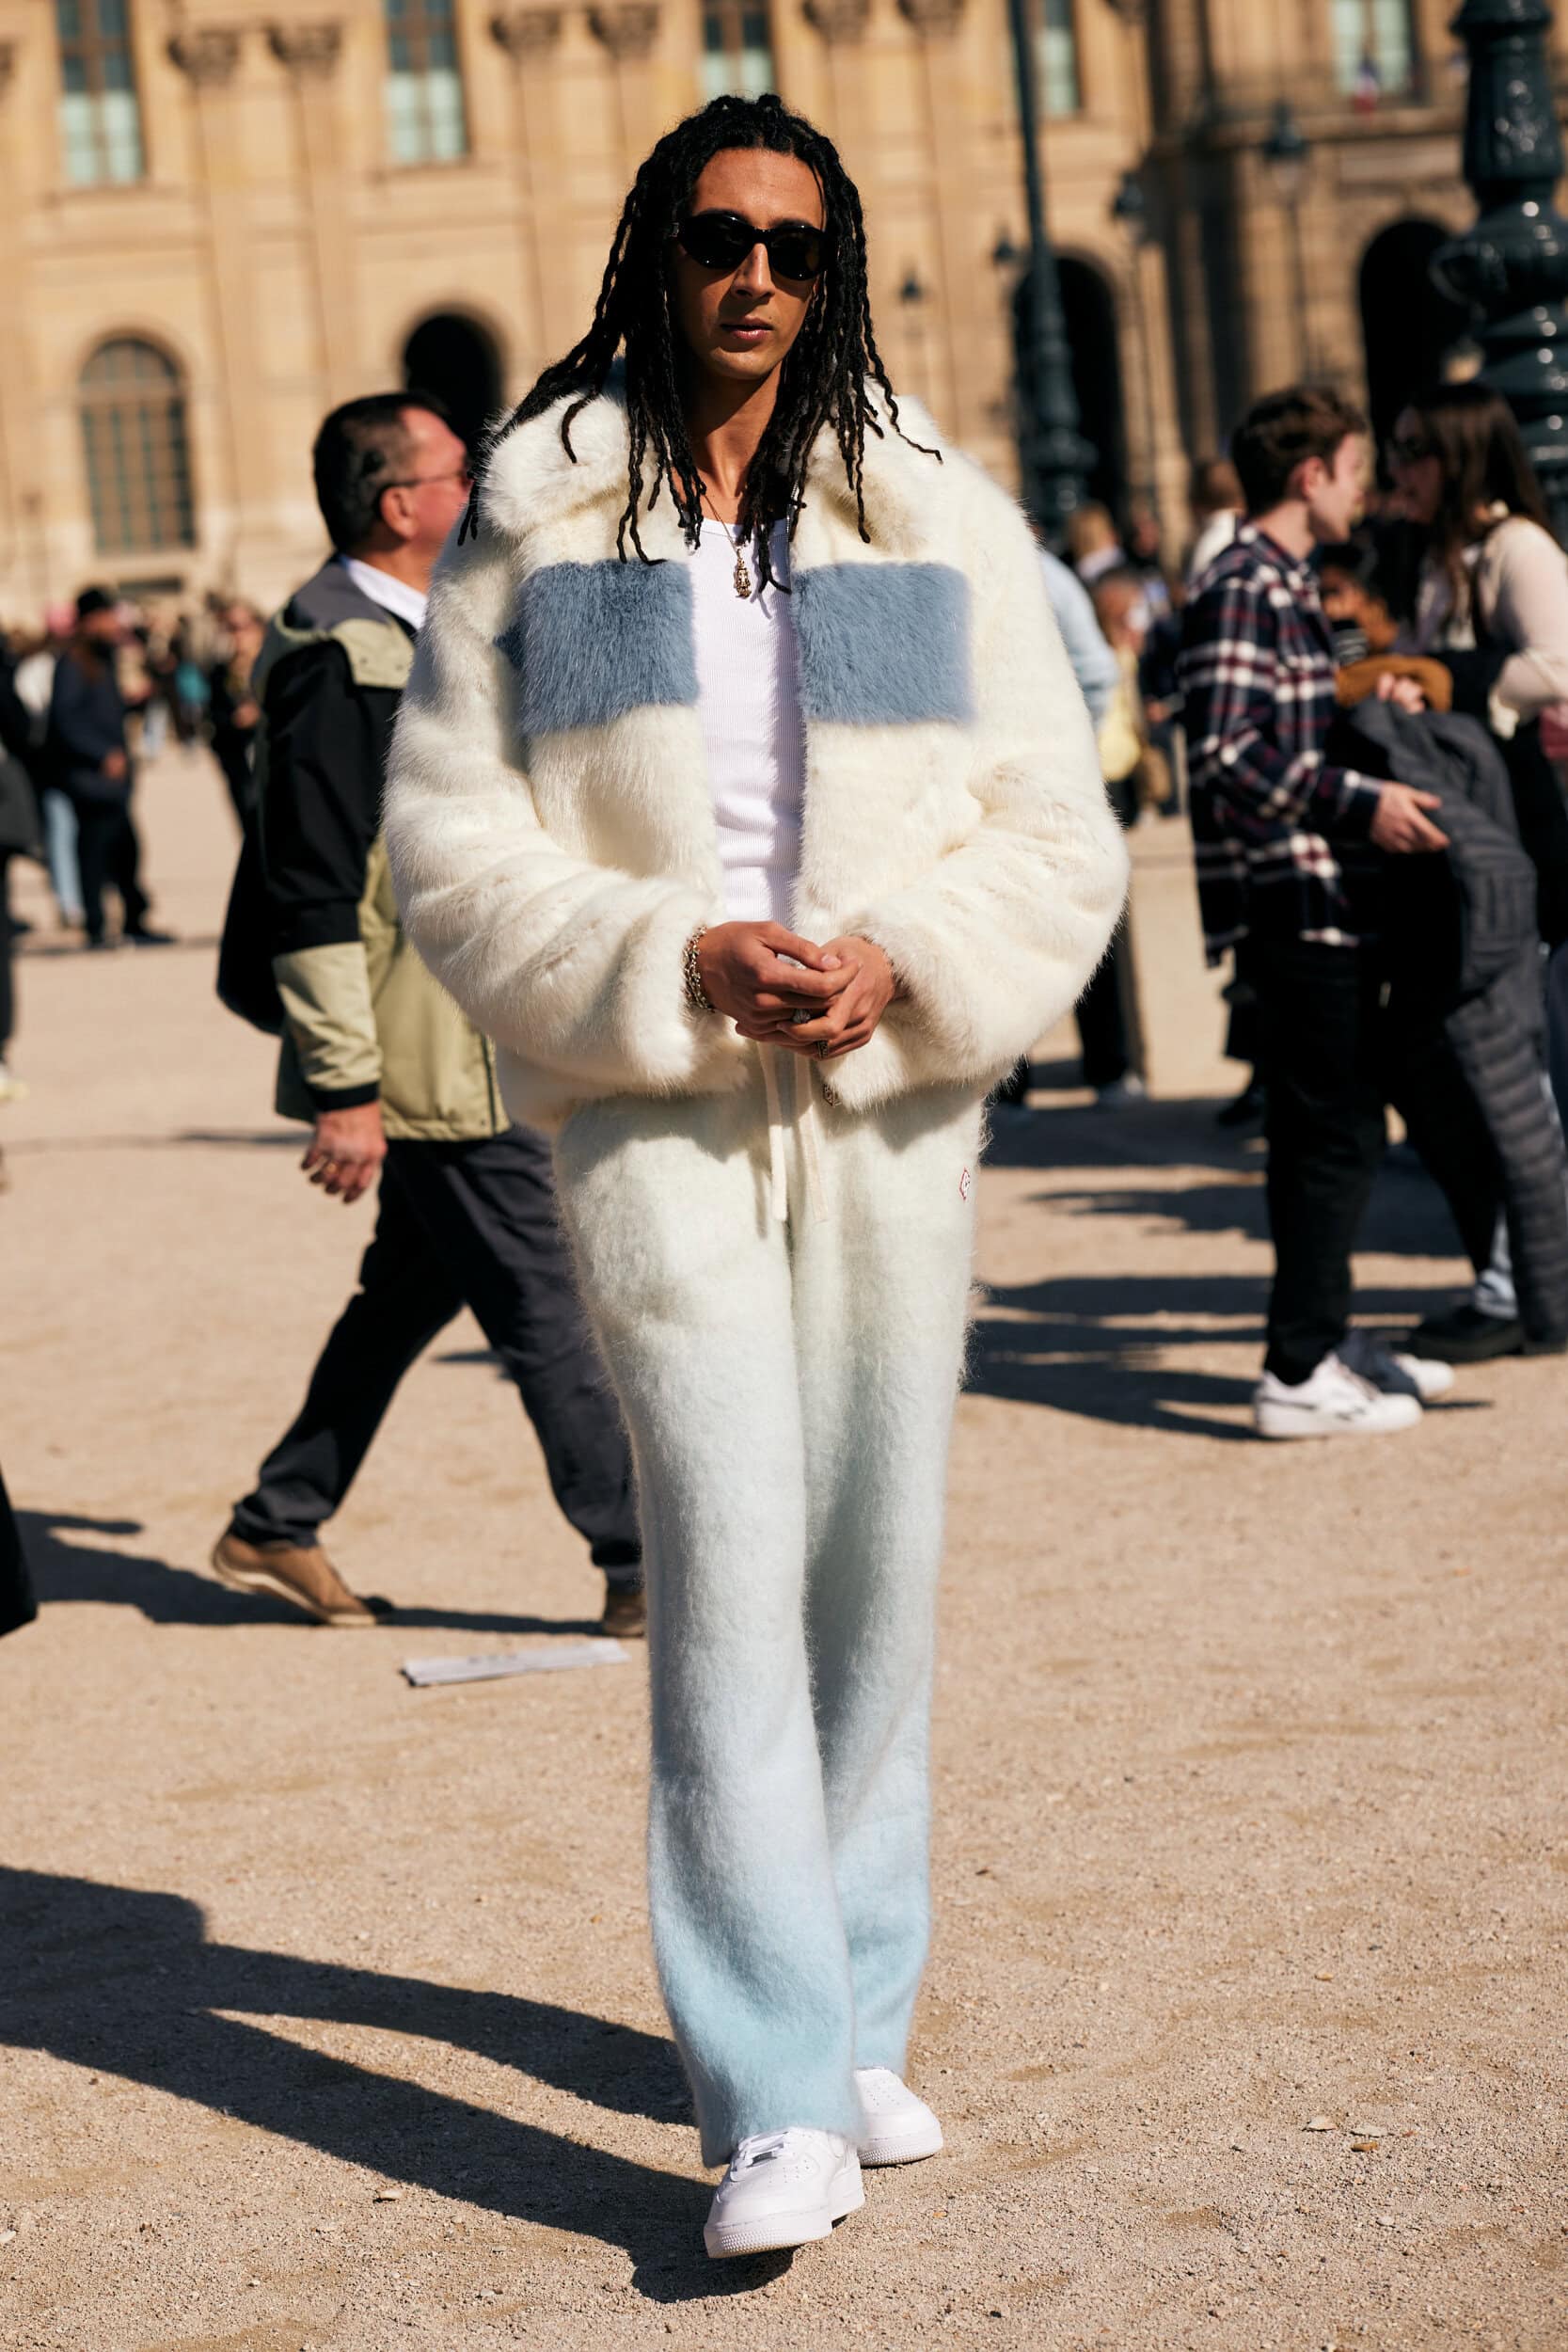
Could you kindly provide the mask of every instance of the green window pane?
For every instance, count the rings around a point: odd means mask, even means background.
[[[1040,0],[1040,16],[1036,46],[1036,60],[1042,109],[1049,118],[1077,114],[1082,105],[1073,0]]]

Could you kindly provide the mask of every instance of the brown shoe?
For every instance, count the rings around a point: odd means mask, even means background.
[[[608,1588],[600,1631],[607,1637],[625,1639],[644,1638],[646,1630],[646,1605],[642,1589]]]
[[[218,1540],[210,1558],[214,1571],[227,1585],[245,1592],[270,1592],[298,1606],[325,1625],[341,1629],[374,1627],[377,1615],[346,1586],[321,1546],[299,1547],[281,1540],[255,1546],[229,1531]]]

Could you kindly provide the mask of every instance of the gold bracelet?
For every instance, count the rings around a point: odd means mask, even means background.
[[[683,958],[683,970],[687,1002],[695,1012],[711,1013],[717,1010],[707,993],[702,976],[698,951],[707,927],[702,927],[692,933],[686,944]]]

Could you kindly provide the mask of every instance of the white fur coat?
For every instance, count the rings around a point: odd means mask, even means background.
[[[611,389],[575,421],[568,459],[554,411],[503,437],[492,460],[478,538],[443,555],[397,728],[387,795],[386,834],[404,922],[423,959],[498,1048],[507,1104],[518,1119],[547,1127],[590,1097],[722,1091],[742,1081],[752,1050],[726,1022],[688,1008],[682,954],[692,930],[723,918],[717,829],[705,770],[685,550],[667,492],[640,525],[653,566],[615,559],[615,528],[627,493],[625,409]],[[816,941],[853,932],[883,946],[905,990],[867,1046],[832,1063],[832,1093],[850,1110],[865,1110],[909,1089],[959,1086],[982,1092],[1074,1002],[1103,951],[1125,893],[1126,854],[1101,780],[1093,732],[1052,616],[1036,548],[1015,506],[977,468],[949,450],[939,463],[891,432],[866,442],[864,545],[832,436],[814,453],[791,559],[807,774],[794,927]],[[911,404],[903,412],[911,439],[937,447],[935,428]]]

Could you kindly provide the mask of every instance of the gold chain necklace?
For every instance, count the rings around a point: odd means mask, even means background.
[[[736,595],[742,600],[749,600],[753,592],[753,583],[741,545],[736,542],[733,579]],[[702,483],[702,494],[713,511],[714,520],[728,532],[729,526],[723,524],[718,514],[706,485]]]

